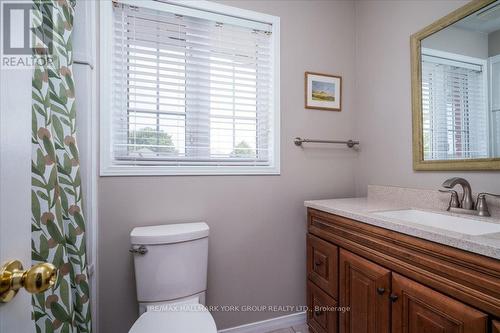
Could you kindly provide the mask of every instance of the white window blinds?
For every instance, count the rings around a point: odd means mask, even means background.
[[[424,160],[433,160],[483,158],[489,156],[489,121],[485,90],[486,86],[485,81],[486,69],[481,65],[461,61],[457,58],[452,57],[446,58],[423,54],[422,60],[422,96],[424,148]]]
[[[193,16],[185,14],[190,11],[184,7],[156,2],[149,6],[141,7],[146,1],[136,1],[133,6],[118,1],[113,6],[112,86],[110,152],[112,165],[130,166],[209,167],[263,168],[276,166],[277,150],[276,133],[279,119],[278,110],[275,103],[273,45],[272,25],[256,22],[195,10]],[[220,21],[216,18],[228,18]]]

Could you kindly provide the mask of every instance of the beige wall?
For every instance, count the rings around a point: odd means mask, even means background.
[[[356,115],[356,136],[362,141],[362,149],[356,171],[356,191],[358,195],[365,195],[367,184],[383,184],[430,188],[437,188],[448,177],[455,175],[465,176],[470,180],[474,189],[487,191],[500,192],[500,177],[498,172],[463,172],[459,173],[441,172],[414,172],[412,168],[411,115],[410,58],[409,39],[410,35],[462,5],[467,1],[446,1],[356,1],[356,97],[355,111]]]
[[[211,228],[209,260],[208,303],[222,305],[305,305],[305,210],[302,202],[307,199],[345,197],[365,194],[367,184],[385,184],[435,188],[452,173],[416,173],[412,171],[411,136],[409,35],[466,2],[461,1],[285,1],[234,0],[223,3],[281,16],[281,52],[282,176],[172,177],[101,177],[99,185],[99,242],[100,333],[126,332],[136,318],[137,312],[132,261],[128,252],[130,231],[134,226],[201,220],[207,221]],[[303,74],[308,70],[343,75],[343,113],[303,110]],[[359,138],[363,144],[359,155],[341,147],[309,148],[302,150],[293,145],[292,138],[298,136],[322,138]],[[277,313],[213,313],[220,329],[277,316]],[[474,189],[500,192],[499,173],[459,173],[471,179]]]
[[[452,26],[450,26],[426,38],[422,42],[422,47],[458,54],[466,56],[484,59],[488,59],[488,34],[480,32],[472,31]]]
[[[496,30],[498,31],[493,32],[488,35],[489,49],[489,56],[492,57],[500,54],[500,30]]]
[[[130,230],[136,226],[188,221],[206,221],[211,227],[209,256],[208,303],[222,305],[305,305],[305,235],[306,231],[304,199],[344,197],[354,195],[354,168],[357,154],[340,147],[326,147],[322,149],[301,149],[294,146],[292,139],[296,136],[324,138],[350,138],[353,130],[354,78],[354,4],[350,1],[241,1],[237,0],[224,3],[281,17],[281,150],[282,176],[171,177],[115,177],[101,178],[99,184],[99,283],[100,333],[126,332],[136,318],[137,310],[132,262],[128,251]],[[343,75],[343,112],[307,111],[303,108],[304,70],[338,74]],[[213,313],[220,329],[280,315],[275,313]]]

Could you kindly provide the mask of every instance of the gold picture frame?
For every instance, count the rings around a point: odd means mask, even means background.
[[[311,72],[305,72],[305,109],[312,109],[328,111],[336,111],[340,112],[342,109],[342,76]]]

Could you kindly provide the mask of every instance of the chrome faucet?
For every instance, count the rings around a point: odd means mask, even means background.
[[[461,185],[463,190],[463,196],[461,202],[460,208],[468,210],[474,210],[474,202],[472,198],[472,192],[470,184],[466,179],[457,177],[452,178],[448,179],[441,185],[445,188],[452,189],[457,185]]]
[[[454,177],[447,180],[441,185],[449,190],[439,190],[442,192],[450,192],[451,196],[448,211],[461,213],[472,214],[487,217],[491,216],[488,207],[486,200],[486,196],[490,196],[500,198],[500,195],[488,193],[480,193],[477,198],[476,205],[472,198],[472,192],[470,184],[465,178]],[[461,185],[463,190],[462,200],[459,201],[457,192],[453,188],[457,185]]]

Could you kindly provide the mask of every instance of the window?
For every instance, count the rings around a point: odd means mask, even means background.
[[[475,158],[484,158],[490,156],[489,137],[489,115],[486,91],[487,83],[487,61],[445,52],[427,49],[422,50],[422,95],[424,146],[424,160],[470,159]]]
[[[101,45],[101,175],[224,174],[277,174],[279,170],[279,19],[272,16],[242,10],[208,2],[192,2],[188,8],[179,2],[117,0],[113,2],[105,0],[101,6],[103,34]]]

